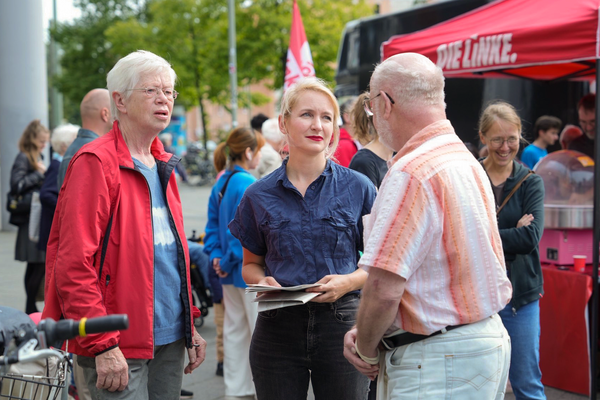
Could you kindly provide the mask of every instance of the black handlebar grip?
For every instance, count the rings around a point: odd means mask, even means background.
[[[76,321],[70,320],[60,320],[56,322],[51,319],[45,319],[40,322],[38,326],[38,331],[42,331],[45,332],[47,345],[52,346],[59,346],[60,342],[71,339],[79,335],[79,325]]]
[[[98,317],[80,321],[79,332],[85,335],[128,329],[129,325],[128,316],[125,314],[115,314],[102,317]]]

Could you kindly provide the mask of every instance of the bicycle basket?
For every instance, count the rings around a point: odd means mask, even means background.
[[[18,372],[10,371],[4,374],[0,374],[0,400],[55,400],[60,399],[61,390],[66,387],[66,380],[69,363],[67,356],[59,360],[55,360],[56,364],[54,369],[52,365],[52,359],[48,360],[49,362],[41,369],[46,369],[40,374],[31,374],[24,371]]]

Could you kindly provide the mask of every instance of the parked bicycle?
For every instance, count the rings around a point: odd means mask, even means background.
[[[205,149],[200,142],[193,142],[188,144],[186,153],[183,157],[182,162],[189,176],[195,176],[200,178],[197,184],[199,186],[213,183],[216,176],[212,158],[212,154]]]

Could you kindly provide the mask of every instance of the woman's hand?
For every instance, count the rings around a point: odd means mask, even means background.
[[[281,287],[281,286],[274,278],[270,276],[266,276],[257,283],[257,284],[266,286]],[[257,293],[256,297],[259,297],[268,292],[260,292],[258,293]],[[280,292],[278,291],[272,291],[275,292]]]
[[[334,302],[353,289],[352,286],[352,281],[348,275],[327,275],[317,282],[316,283],[322,286],[306,289],[307,292],[317,292],[323,293],[310,301],[323,303]]]
[[[187,349],[189,362],[184,371],[185,374],[189,374],[201,364],[204,360],[206,355],[206,351],[207,343],[200,335],[193,326],[193,331],[192,338],[193,348]]]
[[[38,161],[37,164],[37,169],[40,173],[45,174],[46,170],[47,170],[46,166],[42,161]]]
[[[517,224],[517,228],[523,227],[525,226],[529,226],[534,219],[533,215],[531,214],[526,214],[521,217]]]
[[[217,274],[220,278],[224,278],[228,276],[228,273],[221,270],[220,263],[220,258],[214,258],[213,261],[213,268]]]
[[[266,276],[258,282],[259,285],[272,286],[277,287],[281,287],[281,286],[274,278],[270,276]]]

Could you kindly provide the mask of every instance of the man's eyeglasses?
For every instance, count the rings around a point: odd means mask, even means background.
[[[145,88],[141,88],[127,89],[127,91],[143,91],[149,99],[163,93],[168,100],[173,100],[177,98],[178,92],[171,88],[164,88],[166,89],[155,87],[149,87]]]
[[[382,94],[381,92],[375,96],[371,99],[365,98],[364,101],[364,109],[368,117],[372,117],[374,115],[371,106],[371,101],[373,100]],[[392,104],[395,104],[395,102],[387,92],[383,92],[388,98]]]
[[[517,146],[519,142],[519,138],[517,137],[511,137],[507,139],[505,139],[497,137],[498,138],[493,138],[489,140],[490,143],[493,148],[499,148],[503,146],[504,142],[508,143],[509,147],[513,147]]]

